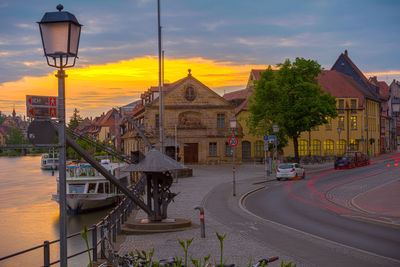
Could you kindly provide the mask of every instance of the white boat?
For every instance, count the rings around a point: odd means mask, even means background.
[[[58,157],[58,153],[43,153],[41,157],[41,169],[46,170],[56,170],[58,167],[59,162],[58,164],[59,159]]]
[[[119,192],[117,188],[112,184],[93,167],[87,163],[79,163],[67,166],[66,173],[66,196],[67,212],[73,214],[86,212],[107,207],[116,203],[123,194]],[[110,160],[102,160],[101,162],[102,166],[110,172],[125,186],[130,187],[130,172],[121,172],[119,167],[122,167],[126,164],[115,163],[111,163]],[[52,200],[59,201],[59,191],[57,188],[57,194],[52,196]],[[57,179],[57,186],[58,184],[58,178]]]

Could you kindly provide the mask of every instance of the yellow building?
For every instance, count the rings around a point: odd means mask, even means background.
[[[298,139],[300,156],[318,155],[319,156],[331,156],[342,154],[347,150],[358,150],[373,155],[377,155],[379,151],[380,121],[380,102],[378,98],[367,90],[354,81],[351,77],[336,71],[332,70],[330,71],[325,71],[318,77],[319,83],[324,91],[330,94],[337,99],[337,107],[338,117],[334,119],[328,119],[329,123],[318,127],[309,132],[303,132]],[[237,105],[236,110],[236,116],[241,123],[243,128],[242,149],[244,141],[251,144],[251,160],[256,160],[264,155],[260,151],[263,147],[263,140],[262,136],[253,136],[249,132],[245,122],[249,114],[248,108],[249,102],[249,97],[252,91],[251,87],[260,77],[260,73],[265,70],[251,70],[248,86],[250,88],[226,94],[224,97],[232,102],[236,100]],[[289,140],[288,145],[283,149],[283,153],[280,157],[294,156],[293,140]]]
[[[243,131],[243,137],[241,140],[241,149],[240,151],[243,162],[262,162],[264,158],[264,145],[263,136],[259,136],[251,134],[246,122],[249,115],[250,96],[252,95],[254,82],[260,78],[260,73],[265,70],[255,70],[251,70],[246,89],[224,94],[224,98],[229,101],[236,106],[235,110],[235,114],[237,119],[240,124]]]

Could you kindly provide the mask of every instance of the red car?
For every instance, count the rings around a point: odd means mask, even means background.
[[[336,157],[334,164],[334,168],[336,169],[340,169],[357,167],[367,165],[370,163],[369,158],[367,155],[362,153],[358,151],[348,151],[343,154],[343,156]]]

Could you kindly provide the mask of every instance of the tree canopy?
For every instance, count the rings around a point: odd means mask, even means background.
[[[74,131],[83,120],[84,119],[80,116],[79,111],[77,108],[74,108],[73,114],[70,118],[70,122],[68,124],[68,128],[72,131]]]
[[[329,94],[326,94],[318,84],[318,75],[322,73],[322,67],[315,61],[302,58],[297,58],[293,63],[288,60],[278,65],[279,69],[274,72],[270,65],[265,72],[261,73],[261,77],[255,84],[255,90],[251,100],[250,113],[248,121],[249,128],[253,133],[266,134],[272,134],[272,125],[275,124],[279,126],[279,133],[278,138],[285,140],[289,138],[293,139],[295,159],[299,161],[298,146],[298,139],[303,131],[308,131],[317,126],[328,122],[327,117],[334,118],[337,116],[336,107],[336,99]]]

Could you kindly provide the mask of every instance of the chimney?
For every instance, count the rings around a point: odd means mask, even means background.
[[[348,53],[347,48],[344,52],[344,54],[347,58],[348,57]]]

